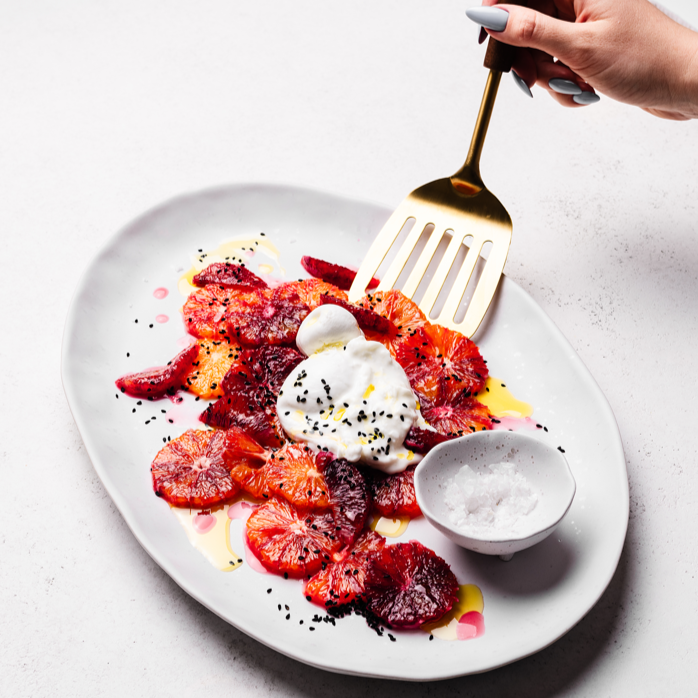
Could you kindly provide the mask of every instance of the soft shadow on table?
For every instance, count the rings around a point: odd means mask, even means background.
[[[334,674],[307,666],[286,657],[258,643],[229,625],[191,599],[171,579],[172,593],[180,596],[191,614],[186,623],[203,626],[212,642],[218,642],[235,663],[238,671],[244,666],[247,671],[258,674],[253,683],[271,690],[277,695],[310,698],[331,695],[335,698],[354,698],[357,694],[369,698],[384,698],[386,692],[408,698],[437,695],[441,698],[486,696],[528,698],[549,698],[566,695],[576,683],[583,680],[584,675],[595,671],[595,664],[611,660],[616,637],[623,633],[624,611],[633,585],[629,579],[633,549],[633,532],[631,519],[625,546],[618,568],[609,586],[597,604],[572,630],[551,646],[532,656],[491,672],[438,682],[418,683],[380,680]]]

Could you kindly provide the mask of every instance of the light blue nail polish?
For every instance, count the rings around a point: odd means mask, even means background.
[[[524,93],[528,96],[532,98],[533,96],[531,90],[523,79],[513,71],[510,72],[515,82]]]
[[[587,105],[596,103],[600,101],[600,97],[598,94],[588,91],[583,91],[581,94],[573,96],[573,101],[578,104],[583,105]]]
[[[467,17],[476,23],[486,28],[496,32],[500,32],[505,30],[508,21],[509,15],[507,11],[500,8],[492,7],[478,7],[469,9],[466,12]]]
[[[548,83],[550,88],[554,91],[560,94],[571,95],[580,95],[582,92],[581,88],[575,83],[570,80],[558,78],[553,78]]]

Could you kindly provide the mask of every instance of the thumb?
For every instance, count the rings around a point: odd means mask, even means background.
[[[563,61],[572,54],[583,40],[582,33],[582,25],[557,19],[531,9],[514,5],[499,5],[494,6],[473,8],[466,11],[467,16],[473,21],[488,29],[488,33],[498,40],[514,46],[538,49]]]

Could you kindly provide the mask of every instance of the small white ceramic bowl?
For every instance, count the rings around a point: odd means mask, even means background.
[[[509,431],[481,431],[468,436],[443,443],[426,455],[415,471],[414,482],[418,504],[427,520],[451,540],[466,549],[490,555],[498,555],[507,561],[515,553],[536,544],[551,534],[570,508],[577,487],[568,464],[562,453],[531,436]],[[508,532],[500,534],[494,531],[485,535],[472,535],[451,523],[445,497],[448,482],[466,463],[476,472],[490,472],[487,466],[502,462],[515,463],[517,471],[521,473],[538,494],[538,502],[532,512],[520,518],[515,527],[515,536]]]

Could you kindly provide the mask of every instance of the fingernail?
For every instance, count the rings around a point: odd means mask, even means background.
[[[573,101],[578,104],[583,105],[588,105],[596,103],[600,101],[600,96],[593,92],[587,91],[583,91],[581,94],[573,96]]]
[[[488,35],[484,27],[481,27],[480,30],[478,42],[480,44],[482,44],[488,36]]]
[[[509,12],[501,8],[491,7],[479,7],[466,10],[467,17],[481,26],[496,32],[504,31],[506,27],[509,16]]]
[[[515,82],[524,93],[529,97],[533,97],[531,90],[523,79],[513,71],[510,72]]]
[[[561,94],[570,95],[580,95],[582,92],[581,88],[575,83],[570,80],[558,78],[554,78],[549,81],[549,87],[554,91]]]

